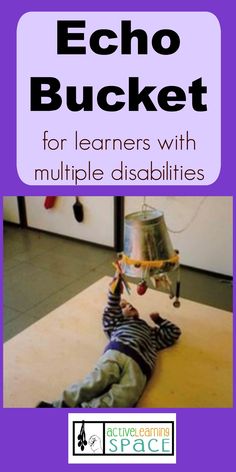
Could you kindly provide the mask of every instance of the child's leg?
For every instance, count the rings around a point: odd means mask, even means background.
[[[86,408],[126,408],[135,406],[141,395],[146,385],[147,379],[136,362],[124,354],[122,353],[118,353],[119,360],[119,364],[122,365],[122,374],[118,381],[112,384],[108,391],[98,397],[82,403],[82,407]]]
[[[93,371],[89,374],[80,382],[71,386],[64,391],[61,399],[53,402],[53,406],[59,408],[67,406],[70,407],[74,407],[78,406],[83,402],[88,401],[101,395],[110,387],[110,385],[119,381],[121,374],[121,369],[114,355],[115,351],[108,351],[102,355]]]

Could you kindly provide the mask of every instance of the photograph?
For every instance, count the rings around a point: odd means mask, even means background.
[[[122,196],[4,196],[3,201],[4,317],[3,408],[103,408],[231,408],[233,404],[233,326],[232,322],[233,240],[233,199],[229,196],[150,196],[143,197]]]

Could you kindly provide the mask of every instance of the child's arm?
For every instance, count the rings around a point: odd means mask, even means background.
[[[113,330],[117,323],[123,320],[123,314],[120,305],[121,293],[122,287],[122,283],[120,280],[115,291],[115,293],[112,293],[109,288],[107,304],[104,311],[103,316],[103,328],[105,333],[110,337]]]
[[[181,331],[179,327],[173,323],[168,320],[163,318],[157,313],[154,313],[150,315],[150,316],[154,323],[158,325],[160,329],[156,328],[156,340],[158,348],[159,349],[163,349],[172,345],[176,342],[181,334]]]

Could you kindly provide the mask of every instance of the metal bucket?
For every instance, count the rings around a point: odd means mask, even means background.
[[[176,252],[173,248],[166,226],[163,213],[158,210],[154,209],[132,213],[126,216],[124,224],[124,255],[133,260],[142,261],[167,261],[177,255]],[[143,273],[146,269],[138,267],[138,264],[126,264],[124,270],[127,275],[133,277],[141,277],[148,275]],[[174,269],[179,265],[167,262],[161,268],[153,267],[148,270],[150,276],[168,272]]]

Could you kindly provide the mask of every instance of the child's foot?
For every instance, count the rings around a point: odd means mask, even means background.
[[[42,401],[36,405],[36,408],[54,408],[52,404],[47,402]]]

